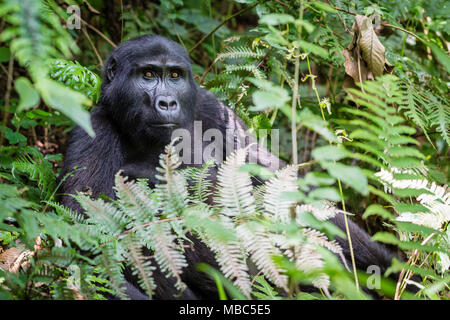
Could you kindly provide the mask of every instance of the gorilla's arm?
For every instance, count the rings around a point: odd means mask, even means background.
[[[391,264],[391,261],[396,255],[388,250],[385,246],[377,242],[372,241],[370,235],[349,218],[348,219],[348,225],[352,243],[353,250],[355,254],[355,264],[359,270],[366,271],[369,266],[374,265],[378,266],[382,274],[384,273]],[[345,259],[346,257],[346,262],[349,267],[352,265],[351,256],[348,239],[343,239],[336,236],[336,240],[342,248]],[[346,234],[345,219],[344,214],[339,214],[329,220],[341,229]]]
[[[123,162],[123,157],[120,145],[119,134],[107,117],[102,112],[101,108],[97,108],[92,114],[91,120],[96,136],[92,139],[83,129],[78,126],[73,129],[70,135],[66,154],[63,167],[58,179],[61,183],[58,193],[62,195],[61,200],[62,204],[74,210],[81,212],[80,204],[69,194],[75,194],[79,191],[90,191],[94,197],[98,197],[100,193],[104,193],[108,197],[114,198],[113,186],[114,184],[114,176],[120,168]]]

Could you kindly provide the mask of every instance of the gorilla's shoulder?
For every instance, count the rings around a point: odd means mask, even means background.
[[[223,133],[226,129],[234,130],[246,130],[247,128],[244,121],[229,107],[227,106],[212,93],[205,89],[199,88],[198,98],[196,108],[196,120],[200,120],[204,122],[203,127],[211,127],[221,129]]]
[[[102,105],[98,105],[91,113],[91,122],[93,129],[95,133],[95,137],[91,137],[87,134],[85,130],[78,125],[74,127],[70,134],[69,140],[74,143],[83,145],[87,143],[97,142],[104,139],[108,140],[110,142],[116,139],[118,135],[117,129],[106,110]]]

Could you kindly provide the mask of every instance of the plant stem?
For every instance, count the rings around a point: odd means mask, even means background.
[[[7,85],[6,92],[4,100],[5,102],[4,107],[4,111],[2,125],[2,129],[0,135],[0,149],[1,147],[2,149],[4,140],[9,113],[10,95],[12,87],[13,74],[14,58],[12,54],[11,53],[8,66],[7,81]]]
[[[354,273],[355,282],[357,290],[359,291],[359,283],[357,275],[356,265],[355,261],[353,248],[352,243],[351,236],[348,223],[348,219],[346,214],[344,214],[344,219],[347,237],[348,237],[349,248],[351,257],[353,273]],[[338,185],[340,193],[343,210],[346,211],[341,182],[339,178],[338,181]]]
[[[256,2],[251,5],[251,6],[243,8],[236,13],[226,18],[215,28],[210,32],[207,34],[200,40],[189,50],[189,55],[193,51],[202,43],[209,37],[213,34],[220,28],[230,20],[239,15],[255,7],[259,4],[261,3],[257,2]]]
[[[298,164],[297,143],[296,117],[296,111],[297,99],[299,99],[299,108],[300,106],[299,85],[299,81],[300,49],[297,47],[295,51],[295,64],[294,81],[292,101],[291,108],[291,126],[292,148],[292,162],[294,165]],[[298,1],[300,2],[299,15],[299,20],[303,20],[303,5],[302,1]],[[301,38],[302,26],[301,24],[298,28],[298,37]]]
[[[359,282],[358,282],[356,266],[354,257],[354,253],[351,238],[351,236],[348,224],[347,216],[348,215],[344,214],[344,219],[349,246],[352,263],[352,266],[357,290],[359,291]],[[306,56],[309,74],[305,77],[304,81],[309,77],[311,80],[312,87],[316,95],[323,121],[327,121],[326,120],[321,103],[319,94],[317,89],[315,85],[315,76],[312,74],[308,55]],[[337,179],[339,188],[342,206],[343,211],[346,211],[345,203],[343,193],[341,181],[340,179]]]

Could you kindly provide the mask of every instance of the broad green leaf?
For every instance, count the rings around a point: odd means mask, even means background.
[[[299,45],[300,48],[306,50],[304,51],[309,52],[313,54],[318,55],[322,57],[328,57],[328,51],[325,49],[319,46],[303,40],[299,40],[295,42]]]
[[[324,185],[331,185],[335,183],[336,179],[328,175],[327,173],[323,172],[308,172],[305,177],[305,182],[311,185],[319,186]]]
[[[309,3],[307,3],[314,6],[320,10],[322,11],[326,11],[331,13],[335,13],[338,11],[331,6],[326,3],[318,1],[314,1]]]
[[[294,17],[288,14],[279,14],[275,13],[273,14],[267,14],[262,17],[259,21],[260,24],[274,25],[285,24],[294,22]]]
[[[253,82],[257,87],[263,89],[254,92],[252,96],[255,106],[249,109],[252,111],[260,111],[268,109],[278,108],[288,102],[291,99],[287,90],[279,86],[275,85],[269,81],[258,79],[249,78],[249,81]]]
[[[312,155],[315,159],[320,161],[325,160],[336,160],[336,161],[346,157],[350,157],[351,153],[344,148],[336,145],[329,145],[327,146],[317,147],[312,151]]]
[[[396,221],[395,223],[401,230],[410,232],[414,233],[415,232],[420,232],[428,236],[429,235],[433,233],[438,233],[440,232],[435,229],[431,228],[425,226],[419,225],[409,222],[400,221]]]
[[[93,130],[90,118],[90,113],[83,109],[83,104],[89,105],[91,101],[82,94],[66,87],[56,81],[47,79],[41,79],[39,83],[35,84],[46,104],[55,109],[63,113],[86,131],[91,137],[95,136],[94,130]]]
[[[16,111],[17,112],[33,107],[39,103],[40,98],[39,94],[28,79],[24,77],[21,77],[15,80],[15,88],[19,95],[20,101]]]
[[[328,123],[318,116],[312,113],[309,109],[305,108],[299,113],[301,123],[307,128],[316,132],[326,139],[327,141],[337,143],[338,140],[335,134],[328,129]]]
[[[368,195],[368,184],[367,177],[363,173],[360,168],[353,166],[349,166],[339,163],[321,161],[320,163],[323,168],[327,169],[328,173],[336,178],[341,180],[343,183],[347,184],[355,190],[363,195]]]
[[[418,242],[406,241],[401,241],[393,234],[386,232],[377,232],[372,238],[372,240],[390,244],[398,245],[401,249],[406,250],[415,250],[415,249],[427,252],[441,252],[448,253],[443,248],[436,246],[426,245],[422,245]]]
[[[378,215],[385,219],[390,220],[394,220],[395,218],[391,213],[380,205],[376,204],[372,204],[366,209],[363,215],[364,220],[365,219],[370,216],[373,215]]]
[[[449,55],[440,48],[440,47],[433,43],[427,43],[427,44],[431,49],[433,53],[436,57],[439,62],[444,66],[448,73],[450,73],[450,59]]]
[[[247,172],[253,175],[259,176],[260,177],[264,179],[269,179],[273,177],[274,177],[274,173],[268,169],[262,166],[255,163],[247,163],[239,167],[238,172]]]
[[[10,49],[6,47],[0,47],[0,63],[8,62],[10,58]]]
[[[312,24],[305,20],[297,20],[299,19],[295,20],[295,25],[297,26],[301,26],[309,33],[313,32],[315,28],[316,27]]]
[[[335,202],[337,202],[341,201],[341,198],[339,194],[335,188],[331,187],[327,187],[323,188],[320,188],[312,190],[308,195],[312,198],[317,199],[323,199]]]

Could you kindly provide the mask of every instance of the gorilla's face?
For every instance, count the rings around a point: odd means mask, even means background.
[[[169,143],[172,130],[182,127],[187,128],[193,123],[194,109],[197,92],[197,87],[193,79],[191,68],[187,52],[179,45],[165,38],[157,36],[144,36],[124,43],[113,52],[106,62],[102,94],[100,103],[108,107],[115,121],[127,135],[133,138],[144,139],[153,143]]]

